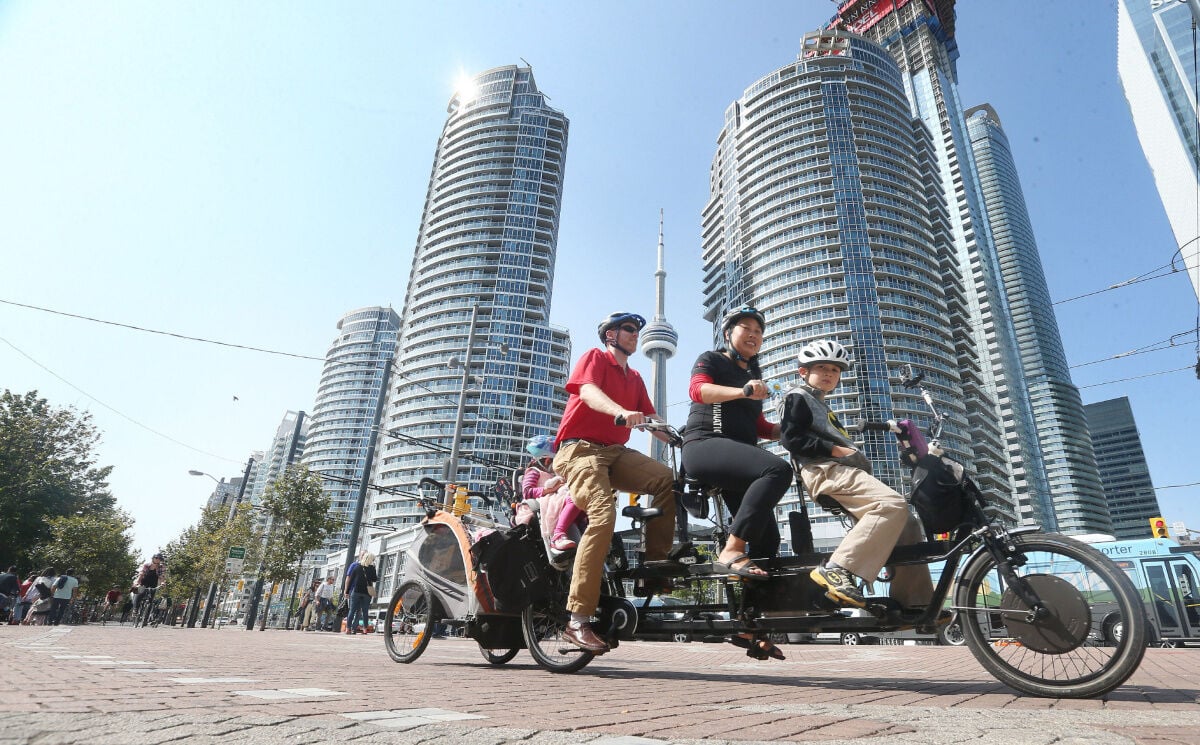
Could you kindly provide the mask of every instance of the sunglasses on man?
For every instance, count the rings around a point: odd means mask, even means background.
[[[619,326],[620,330],[630,333],[634,333],[635,334],[639,333],[640,329],[634,325],[628,324]]]

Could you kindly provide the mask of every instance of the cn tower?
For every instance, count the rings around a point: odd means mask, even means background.
[[[665,318],[665,281],[663,227],[663,214],[660,208],[660,224],[658,246],[656,279],[656,302],[654,318],[641,332],[642,352],[652,360],[651,389],[652,402],[657,413],[665,419],[667,406],[666,395],[666,363],[677,351],[678,334]],[[650,438],[652,458],[661,461],[665,459],[665,444],[656,438]]]

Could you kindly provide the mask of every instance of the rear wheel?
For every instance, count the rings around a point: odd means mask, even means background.
[[[565,608],[567,591],[565,574],[557,573],[552,582],[553,588],[544,599],[525,608],[522,613],[522,630],[526,644],[535,661],[546,670],[557,673],[569,673],[578,671],[590,663],[595,655],[584,651],[564,639],[563,634],[569,620],[569,614]]]
[[[491,649],[480,646],[480,651],[482,655],[490,664],[499,666],[505,664],[513,659],[519,651],[519,648],[505,649]]]
[[[1113,562],[1095,549],[1062,536],[1041,534],[1010,535],[1007,542],[1016,548],[1007,556],[1015,572],[1038,597],[1044,610],[1035,615],[1016,589],[1001,580],[995,559],[986,551],[975,556],[963,570],[955,587],[954,603],[966,642],[983,667],[1008,686],[1038,696],[1074,698],[1104,695],[1119,686],[1135,671],[1145,651],[1146,625],[1141,603],[1130,580]],[[1102,622],[1115,612],[1123,624],[1120,639],[1111,646],[1104,646]]]
[[[431,591],[423,581],[411,580],[402,584],[393,595],[386,612],[384,627],[385,647],[390,657],[396,662],[411,663],[421,655],[428,645],[435,628],[434,603]]]

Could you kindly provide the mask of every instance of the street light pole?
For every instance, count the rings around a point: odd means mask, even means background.
[[[451,453],[445,464],[442,479],[448,483],[457,482],[458,459],[465,409],[465,404],[470,374],[470,367],[472,358],[478,309],[478,304],[474,304],[472,310],[464,359],[462,366],[461,382],[456,417],[451,446]],[[451,366],[455,362],[452,357]]]
[[[230,507],[226,523],[227,527],[233,521],[237,509],[243,498],[248,480],[255,461],[252,455],[248,460],[236,499]],[[207,628],[211,619],[217,588],[219,582],[211,582],[207,597],[204,614],[201,623],[201,628]],[[190,470],[189,475],[204,475],[216,479],[209,474],[198,471]],[[222,581],[224,578],[224,571],[222,571]]]

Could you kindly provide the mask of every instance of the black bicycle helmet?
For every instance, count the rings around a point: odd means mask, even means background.
[[[765,330],[766,326],[764,314],[760,311],[753,307],[748,305],[744,305],[736,309],[729,311],[724,317],[721,328],[722,336],[729,332],[736,323],[741,320],[747,318],[752,318],[758,322],[760,326]]]
[[[601,342],[606,344],[606,332],[610,329],[626,321],[631,321],[637,325],[639,331],[645,326],[646,322],[644,318],[637,314],[626,312],[613,312],[598,325],[598,335]]]

